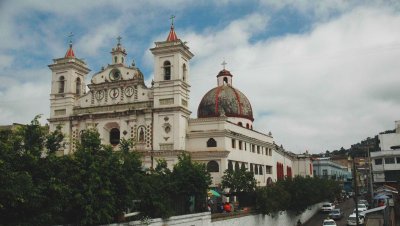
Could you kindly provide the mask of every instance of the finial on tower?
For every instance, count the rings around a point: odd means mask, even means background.
[[[178,40],[178,38],[174,30],[174,20],[175,16],[173,15],[172,14],[170,18],[171,20],[171,25],[170,32],[167,38],[167,41],[174,41]]]
[[[72,37],[74,36],[72,32],[70,32],[69,36],[68,34],[69,40],[69,48],[66,53],[65,56],[65,58],[73,58],[75,57],[74,52],[72,48]]]
[[[117,39],[118,42],[117,45],[121,45],[121,41],[122,37],[120,36],[118,36]]]

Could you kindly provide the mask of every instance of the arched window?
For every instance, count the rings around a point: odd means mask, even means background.
[[[61,76],[59,79],[59,85],[58,89],[59,87],[58,92],[59,93],[64,93],[65,84],[65,80],[64,76]]]
[[[114,59],[114,63],[117,63],[117,56],[115,56]]]
[[[143,130],[146,130],[142,127],[141,126],[138,130],[138,142],[145,142],[145,138],[144,137],[145,131]]]
[[[249,123],[246,123],[246,128],[249,129]]]
[[[219,172],[219,164],[215,161],[209,161],[207,164],[207,171],[210,172]]]
[[[233,171],[233,165],[232,161],[229,160],[228,163],[228,170]]]
[[[223,79],[224,84],[227,84],[228,83],[228,79],[229,78],[225,77]]]
[[[215,139],[211,138],[207,141],[207,147],[216,147],[217,145],[217,141],[216,143]]]
[[[124,57],[121,58],[122,62],[123,64],[124,62]]]
[[[242,127],[243,127],[243,126],[242,122],[238,122],[238,125]]]
[[[112,130],[111,128],[110,135],[110,142],[112,145],[116,145],[119,144],[120,140],[120,132],[118,128],[113,128]]]
[[[76,94],[80,95],[81,93],[81,82],[80,78],[77,78],[76,81]]]
[[[235,171],[239,171],[240,170],[239,163],[240,162],[235,162]]]
[[[163,67],[164,65],[164,80],[171,80],[171,63],[169,61],[165,61]]]

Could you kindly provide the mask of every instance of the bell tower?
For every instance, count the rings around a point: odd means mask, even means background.
[[[61,125],[62,127],[62,131],[67,137],[70,133],[70,123],[69,118],[73,113],[73,108],[80,97],[86,93],[85,86],[85,79],[90,70],[82,59],[77,59],[73,50],[72,40],[70,38],[69,47],[65,55],[63,58],[54,59],[52,64],[48,66],[52,72],[50,100],[50,129],[51,131],[55,130],[56,126]],[[72,33],[69,37],[72,38]]]
[[[190,113],[188,106],[190,87],[188,80],[189,74],[189,62],[194,55],[190,51],[186,43],[179,39],[174,29],[174,16],[171,16],[171,25],[169,34],[166,41],[155,42],[155,47],[151,49],[154,59],[154,113],[153,150],[184,150],[188,120]]]

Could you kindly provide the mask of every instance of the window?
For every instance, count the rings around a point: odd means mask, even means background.
[[[251,151],[254,152],[255,152],[255,145],[253,143],[251,146]]]
[[[110,144],[115,145],[119,144],[120,140],[120,132],[118,128],[113,128],[112,130],[111,128],[110,135]]]
[[[328,174],[328,170],[327,169],[323,169],[322,172],[323,176],[327,176]]]
[[[246,128],[249,129],[249,125],[250,124],[246,123]]]
[[[217,141],[216,143],[215,139],[211,138],[207,141],[207,147],[217,147]]]
[[[270,177],[268,177],[267,182],[267,186],[271,186],[273,183],[272,178]]]
[[[254,170],[255,168],[254,172],[255,170],[255,175],[258,175],[258,170],[259,172],[258,168],[259,170],[258,165],[255,165]]]
[[[267,165],[265,166],[266,170],[266,174],[272,174],[272,166]]]
[[[169,61],[165,61],[163,67],[164,65],[164,80],[171,80],[171,63]]]
[[[238,141],[239,146],[239,150],[242,150],[242,141]]]
[[[393,158],[385,158],[385,164],[395,164],[395,159]]]
[[[58,89],[59,87],[58,92],[59,93],[64,93],[65,81],[64,75],[63,77],[62,75],[59,79],[59,85]]]
[[[239,122],[238,125],[242,127],[243,127],[243,126],[242,122]]]
[[[123,64],[124,62],[124,57],[121,58],[122,62]]]
[[[382,159],[380,158],[381,159],[377,159],[373,160],[375,161],[375,165],[382,165]]]
[[[259,174],[262,175],[263,175],[263,169],[262,165],[259,165]]]
[[[234,139],[232,139],[232,148],[236,148],[236,140]]]
[[[207,164],[207,171],[210,172],[219,172],[219,164],[215,161],[209,161]]]
[[[253,172],[253,165],[254,164],[250,163],[250,172]]]
[[[244,170],[246,169],[245,164],[243,161],[241,164],[241,169]]]
[[[227,77],[224,77],[223,80],[224,84],[227,84],[228,82],[228,81]]]
[[[233,165],[232,161],[229,160],[228,163],[228,170],[233,171]]]
[[[247,148],[247,144],[248,143],[244,142],[244,149],[246,152]]]
[[[114,59],[114,63],[117,63],[117,56],[115,56]]]
[[[400,157],[396,157],[396,163],[399,164],[400,164]]]
[[[239,171],[240,170],[239,163],[240,162],[235,162],[235,171]]]
[[[182,70],[183,80],[184,81],[186,81],[187,73],[187,69],[186,64],[183,64]]]
[[[260,146],[257,145],[257,154],[260,154]]]
[[[80,95],[81,93],[81,82],[80,78],[77,78],[76,81],[76,94]]]

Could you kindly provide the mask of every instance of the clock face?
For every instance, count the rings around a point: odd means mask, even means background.
[[[127,97],[131,97],[132,96],[134,92],[134,88],[131,86],[127,87],[125,90],[125,94]]]
[[[110,73],[109,75],[110,79],[110,80],[115,81],[121,79],[122,76],[120,71],[117,69],[113,69]]]
[[[96,99],[99,100],[103,99],[104,97],[104,91],[102,90],[100,90],[96,92],[95,95]]]
[[[119,89],[117,88],[113,88],[110,90],[110,94],[109,94],[112,99],[114,99],[118,97],[119,95]]]

